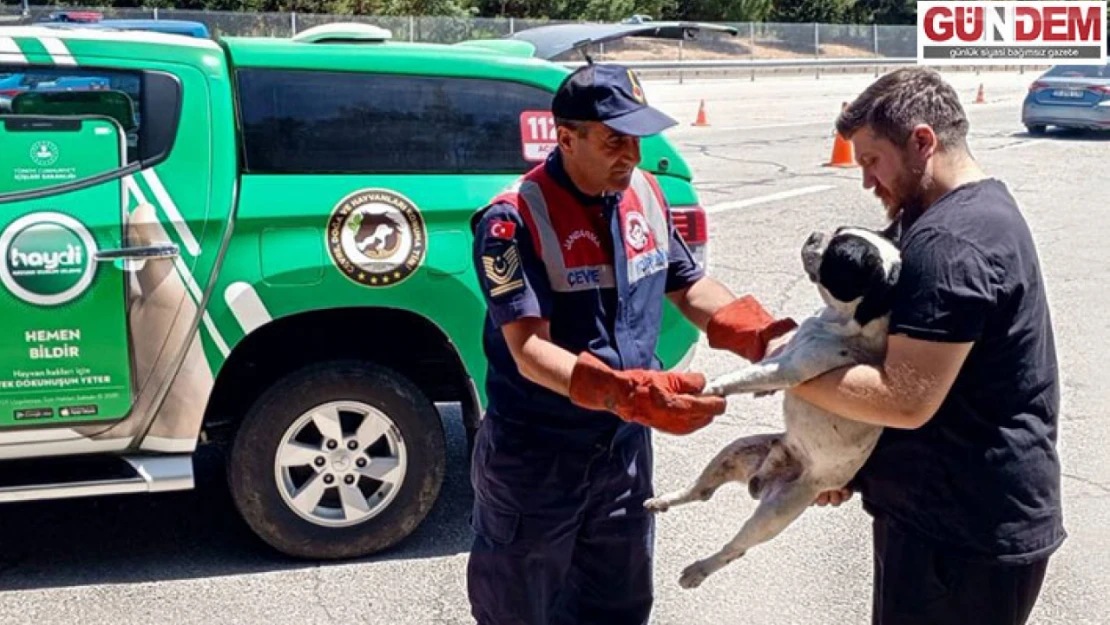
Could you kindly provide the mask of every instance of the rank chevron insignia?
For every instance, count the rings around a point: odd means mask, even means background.
[[[514,245],[496,257],[483,256],[483,264],[486,276],[496,286],[489,291],[492,296],[498,296],[523,287],[523,282],[518,276],[520,269],[520,261],[518,249]]]

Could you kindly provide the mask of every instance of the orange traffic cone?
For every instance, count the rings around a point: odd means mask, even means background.
[[[696,126],[709,126],[706,115],[705,110],[704,100],[701,100],[697,114],[696,121],[691,125]]]
[[[978,93],[976,98],[975,103],[980,104],[985,103],[984,90],[982,82],[979,87]]]
[[[837,131],[835,138],[830,161],[824,164],[825,166],[838,167],[855,167],[854,151],[852,144]]]
[[[852,167],[856,166],[854,155],[854,150],[852,144],[836,130],[834,129],[835,138],[831,158],[824,166],[843,167]],[[848,103],[843,101],[842,106],[842,112],[847,109]]]

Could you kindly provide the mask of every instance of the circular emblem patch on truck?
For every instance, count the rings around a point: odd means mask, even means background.
[[[406,279],[416,271],[424,260],[427,242],[426,228],[421,213],[411,201],[396,192],[386,189],[365,189],[353,193],[342,199],[332,212],[327,229],[327,246],[332,260],[339,270],[350,279],[365,286],[378,287],[394,285]]]
[[[44,212],[26,215],[9,224],[0,235],[0,249],[5,257],[0,262],[0,281],[16,297],[28,303],[46,306],[65,304],[77,298],[89,287],[95,274],[96,243],[91,234],[83,224],[69,216],[58,213]]]

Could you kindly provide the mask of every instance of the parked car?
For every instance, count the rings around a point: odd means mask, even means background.
[[[1110,64],[1079,66],[1055,66],[1036,79],[1030,86],[1022,107],[1022,122],[1031,134],[1043,134],[1049,126],[1073,129],[1110,129]]]
[[[209,29],[204,23],[187,20],[145,19],[104,19],[101,14],[92,12],[62,12],[52,14],[48,20],[35,24],[40,26],[63,29],[76,28],[86,28],[100,30],[131,30],[157,32],[202,38],[210,37]]]
[[[194,456],[200,444],[226,445],[231,498],[248,525],[275,550],[312,559],[358,557],[395,545],[419,526],[437,499],[447,466],[439,403],[456,403],[469,433],[482,417],[486,363],[481,337],[486,307],[472,267],[470,220],[474,212],[541,160],[554,143],[550,98],[567,71],[518,38],[446,46],[396,42],[381,28],[333,25],[289,38],[194,38],[142,31],[100,32],[89,28],[0,27],[0,40],[14,42],[0,59],[0,73],[107,80],[111,89],[85,92],[20,92],[14,102],[21,116],[0,115],[0,215],[0,431],[0,502],[192,489]],[[642,167],[656,174],[677,227],[702,259],[708,231],[686,160],[664,135],[644,139]],[[682,367],[693,351],[699,333],[668,303],[657,353],[666,368]],[[111,164],[113,127],[133,127],[137,143]],[[95,125],[97,150],[77,144],[75,117]]]

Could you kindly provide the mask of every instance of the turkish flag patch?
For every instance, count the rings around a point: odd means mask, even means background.
[[[491,220],[489,227],[489,236],[500,239],[510,240],[514,239],[516,224],[510,221],[498,220]]]

